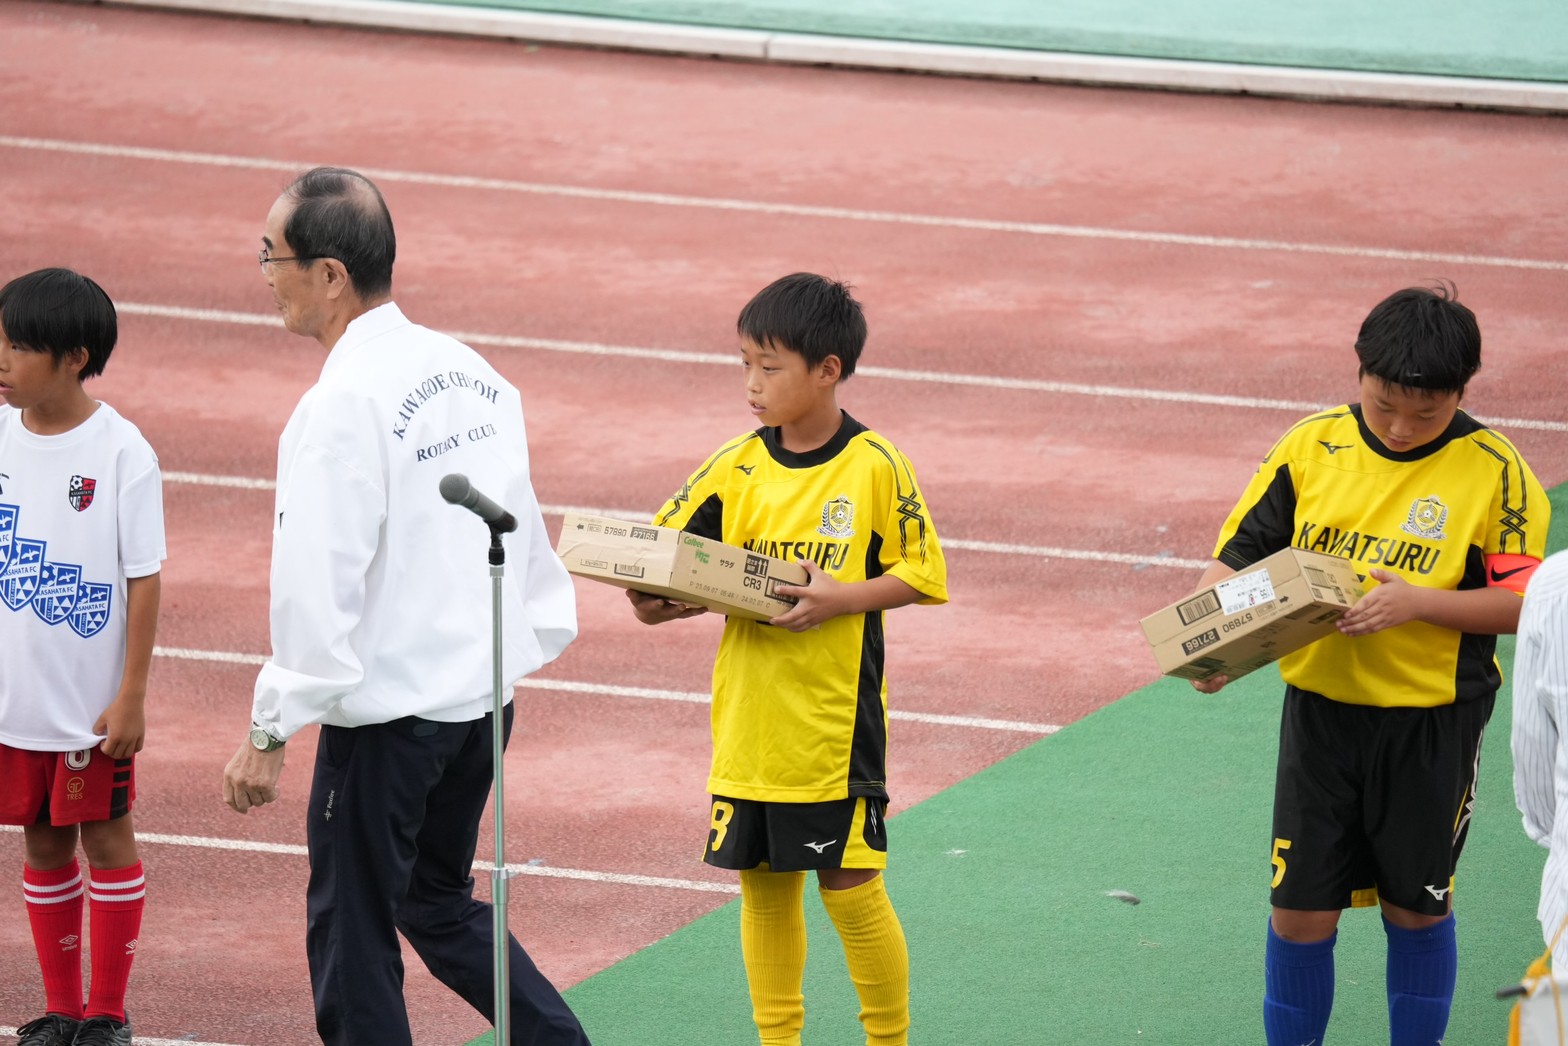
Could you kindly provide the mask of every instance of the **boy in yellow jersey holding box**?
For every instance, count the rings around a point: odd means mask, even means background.
[[[945,566],[938,539],[910,464],[889,441],[844,413],[835,402],[838,384],[853,373],[867,334],[861,307],[842,283],[800,272],[778,280],[756,295],[740,314],[738,325],[747,404],[762,426],[721,446],[656,515],[654,522],[806,565],[810,582],[777,590],[797,605],[768,623],[728,618],[713,672],[711,824],[704,860],[740,872],[742,952],[762,1046],[799,1046],[804,1017],[802,986],[806,949],[803,892],[807,871],[815,870],[823,903],[843,942],[868,1046],[905,1046],[909,1027],[908,953],[901,927],[882,884],[887,853],[885,760],[887,729],[883,611],[913,603],[946,602]],[[702,613],[704,609],[629,590],[637,618],[652,625]]]
[[[1398,291],[1371,310],[1358,335],[1360,400],[1298,421],[1269,451],[1223,529],[1203,587],[1290,545],[1345,556],[1368,578],[1369,592],[1340,620],[1337,632],[1279,660],[1286,690],[1274,802],[1271,905],[1265,964],[1264,1025],[1269,1046],[1322,1045],[1334,999],[1333,949],[1343,908],[1380,905],[1387,939],[1387,987],[1392,1045],[1439,1044],[1448,1022],[1457,969],[1452,883],[1474,803],[1481,738],[1502,679],[1494,655],[1497,635],[1516,631],[1524,585],[1543,555],[1551,507],[1539,483],[1510,441],[1458,409],[1467,383],[1480,367],[1480,334],[1474,315],[1444,287]],[[1219,676],[1193,685],[1210,694],[1228,681]]]

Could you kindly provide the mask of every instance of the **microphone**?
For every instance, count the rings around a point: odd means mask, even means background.
[[[466,475],[454,473],[446,475],[439,483],[440,494],[447,502],[470,510],[483,519],[495,533],[507,533],[515,530],[517,525],[515,517],[509,512],[473,487]]]

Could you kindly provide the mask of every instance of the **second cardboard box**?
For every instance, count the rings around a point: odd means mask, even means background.
[[[1290,547],[1272,555],[1143,619],[1141,624],[1163,674],[1197,681],[1221,674],[1235,680],[1332,632],[1337,621],[1364,593],[1353,563],[1341,557]]]

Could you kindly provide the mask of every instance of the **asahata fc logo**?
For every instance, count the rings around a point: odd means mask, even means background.
[[[73,509],[79,512],[85,511],[93,502],[97,480],[77,475],[72,475],[68,492],[69,501]]]

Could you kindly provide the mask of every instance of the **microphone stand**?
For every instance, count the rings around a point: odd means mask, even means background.
[[[509,930],[508,925],[508,882],[512,875],[506,864],[504,849],[504,709],[502,667],[502,580],[504,572],[505,552],[501,537],[505,531],[497,523],[488,523],[490,538],[488,557],[492,596],[493,707],[492,742],[494,782],[493,805],[494,866],[491,872],[494,960],[493,990],[494,994],[494,1046],[510,1046]]]
[[[439,485],[440,495],[449,503],[472,511],[487,524],[490,534],[488,557],[492,594],[493,728],[492,732],[494,837],[495,856],[491,873],[494,959],[494,1046],[510,1046],[510,1001],[508,903],[508,884],[511,874],[505,862],[504,843],[504,719],[502,613],[502,583],[506,555],[501,536],[517,528],[515,517],[474,488],[465,474],[453,473],[443,477]]]

